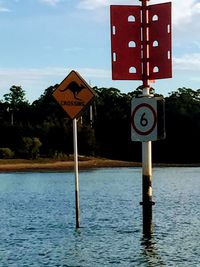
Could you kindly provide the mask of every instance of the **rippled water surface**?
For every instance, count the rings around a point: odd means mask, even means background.
[[[200,168],[155,168],[153,175],[153,193],[156,204],[153,209],[153,233],[150,239],[144,238],[142,232],[142,212],[140,204],[141,198],[141,168],[116,168],[112,169],[101,169],[81,172],[79,176],[80,190],[81,226],[79,230],[75,230],[74,181],[74,172],[60,173],[0,173],[0,266],[4,267],[11,266],[43,266],[93,267],[104,266],[117,266],[122,267],[131,266],[200,266],[200,249],[199,245],[200,235]]]

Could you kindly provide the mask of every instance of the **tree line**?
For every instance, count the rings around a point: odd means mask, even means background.
[[[58,85],[48,87],[41,96],[31,104],[26,98],[26,94],[22,87],[13,85],[0,102],[0,158],[27,158],[48,157],[61,159],[73,154],[73,136],[72,121],[53,98],[52,93]],[[131,98],[141,93],[141,88],[137,88],[135,91],[126,94],[121,92],[116,88],[103,88],[93,87],[96,94],[96,98],[91,107],[87,109],[78,121],[78,144],[79,154],[105,157],[115,159],[137,161],[141,161],[141,142],[131,142]],[[158,141],[153,142],[153,162],[178,163],[200,163],[200,158],[199,154],[200,144],[199,138],[200,134],[200,89],[196,90],[188,88],[178,88],[177,90],[170,93],[165,99],[166,140]],[[92,109],[92,118],[90,109]]]

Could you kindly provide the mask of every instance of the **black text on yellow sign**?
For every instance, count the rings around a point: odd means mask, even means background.
[[[71,71],[69,75],[63,80],[53,93],[53,96],[59,104],[69,116],[72,119],[79,117],[88,105],[91,103],[95,96],[95,94],[93,90],[79,74],[75,71]]]

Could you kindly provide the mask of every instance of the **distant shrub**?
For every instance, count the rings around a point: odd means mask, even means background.
[[[40,148],[42,145],[42,144],[39,139],[40,138],[34,137],[32,140],[32,145],[31,150],[30,154],[31,152],[31,157],[34,159],[38,157],[40,153]]]
[[[7,159],[15,157],[14,156],[14,152],[9,148],[0,148],[0,158],[3,159]]]
[[[29,159],[35,159],[39,156],[40,148],[42,144],[39,139],[40,138],[35,137],[31,138],[32,137],[22,137],[22,138],[19,150],[18,151],[19,156]]]
[[[68,160],[69,158],[70,157],[66,154],[62,152],[58,152],[56,151],[53,156],[50,157],[53,157],[55,159],[63,161],[61,160]]]

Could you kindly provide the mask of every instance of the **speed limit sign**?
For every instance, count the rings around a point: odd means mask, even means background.
[[[153,141],[164,138],[165,132],[163,128],[161,132],[160,129],[160,125],[162,129],[164,126],[164,109],[159,109],[161,101],[160,103],[161,99],[163,104],[163,99],[161,98],[151,97],[141,97],[139,98],[133,98],[132,100],[131,111],[131,140],[134,141]]]

